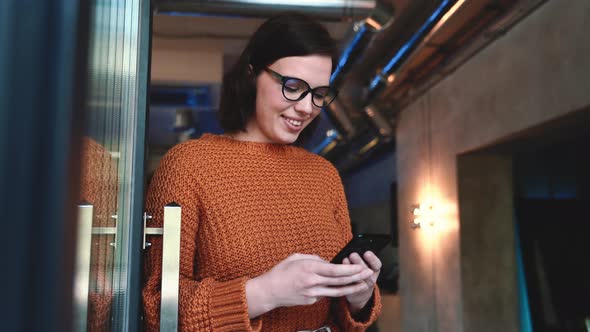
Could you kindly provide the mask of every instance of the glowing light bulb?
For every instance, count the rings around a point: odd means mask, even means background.
[[[411,222],[412,228],[420,228],[425,226],[430,227],[434,227],[436,220],[436,213],[435,208],[433,204],[429,202],[425,202],[419,204],[413,205],[411,211],[414,217]]]

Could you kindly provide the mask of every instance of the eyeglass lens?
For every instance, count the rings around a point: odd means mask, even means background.
[[[297,101],[303,99],[310,91],[312,94],[312,101],[315,106],[320,107],[324,107],[331,103],[335,97],[335,93],[328,87],[318,87],[314,89],[310,89],[310,86],[304,81],[300,79],[294,78],[289,78],[284,80],[283,85],[283,94],[285,98],[291,101]]]

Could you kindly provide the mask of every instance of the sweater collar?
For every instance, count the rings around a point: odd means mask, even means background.
[[[217,142],[217,143],[231,148],[235,148],[239,150],[248,151],[266,154],[284,155],[294,153],[297,149],[297,147],[290,145],[286,144],[270,143],[265,143],[249,141],[244,141],[236,140],[228,136],[206,133],[201,136],[201,139]]]

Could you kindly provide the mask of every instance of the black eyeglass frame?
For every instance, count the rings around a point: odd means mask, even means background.
[[[281,81],[282,85],[282,93],[285,99],[292,101],[299,101],[306,97],[308,93],[312,92],[312,101],[313,105],[319,108],[324,108],[331,104],[336,98],[338,94],[338,90],[333,89],[329,86],[321,86],[313,88],[304,80],[294,77],[284,76],[269,68],[266,67],[263,69],[273,76]],[[285,87],[288,80],[297,80],[303,82],[307,86],[307,90],[303,91],[299,97],[295,99],[289,98],[285,93]],[[327,103],[321,106],[316,104],[314,100],[313,96],[316,90],[323,88],[327,88],[328,90],[333,92],[333,98]]]

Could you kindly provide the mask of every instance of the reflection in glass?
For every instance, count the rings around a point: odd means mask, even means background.
[[[111,307],[113,296],[113,266],[115,245],[117,200],[118,189],[117,164],[109,152],[99,143],[88,137],[84,137],[82,147],[82,162],[80,196],[80,202],[87,202],[93,206],[92,232],[91,237],[90,276],[88,293],[87,324],[87,331],[108,331],[111,319]]]
[[[145,103],[147,87],[147,60],[149,53],[148,44],[150,12],[150,1],[134,0],[119,1],[113,0],[94,0],[91,5],[93,9],[91,16],[88,69],[88,88],[86,107],[86,122],[81,154],[81,184],[79,200],[93,206],[90,253],[88,281],[87,308],[75,311],[80,313],[74,320],[88,323],[77,325],[76,330],[103,331],[136,330],[133,326],[139,323],[139,314],[134,312],[139,295],[132,296],[130,289],[137,289],[137,293],[141,287],[130,284],[132,272],[139,269],[138,259],[131,258],[131,238],[134,214],[140,215],[138,202],[142,201],[143,155],[143,141],[145,121]],[[80,257],[88,257],[87,253],[78,253]]]

